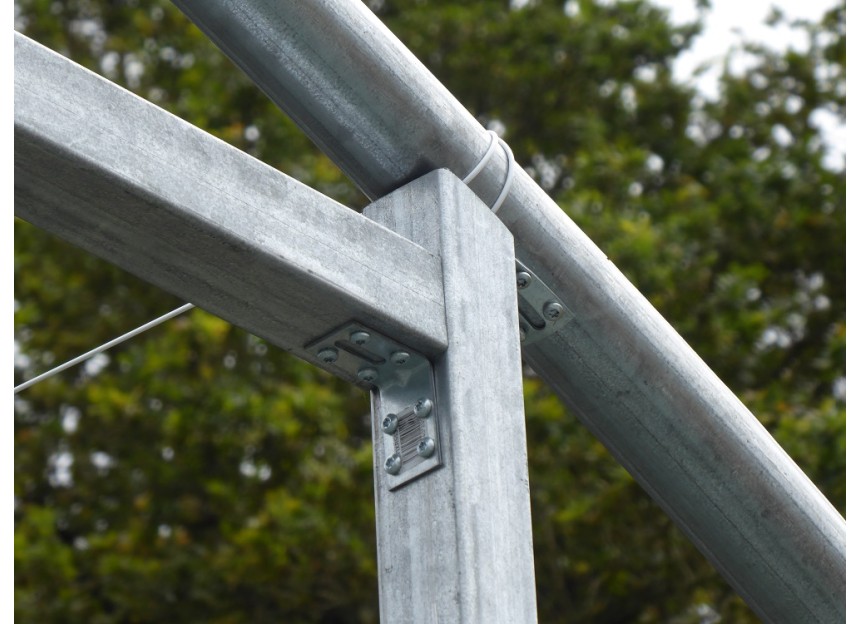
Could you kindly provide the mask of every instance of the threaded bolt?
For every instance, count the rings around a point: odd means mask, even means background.
[[[384,433],[391,435],[397,430],[399,420],[397,416],[393,414],[389,414],[382,420],[382,429]]]
[[[409,360],[410,356],[409,352],[401,351],[397,351],[391,354],[391,361],[396,365],[400,366],[404,364]]]
[[[561,317],[564,310],[563,306],[557,302],[549,302],[544,305],[543,312],[546,319],[551,320],[556,320]]]
[[[425,437],[418,444],[416,449],[419,455],[425,458],[429,458],[434,454],[435,448],[435,441],[429,437]]]
[[[386,472],[392,475],[396,475],[400,472],[402,465],[402,460],[399,454],[395,453],[387,458],[384,465]]]
[[[365,344],[370,341],[370,334],[364,331],[354,331],[350,336],[350,340],[352,343],[360,346]]]
[[[338,359],[339,354],[337,349],[330,347],[325,347],[327,348],[320,349],[317,354],[318,358],[324,362],[330,364],[334,362]]]
[[[529,272],[521,271],[516,274],[516,283],[518,289],[524,289],[528,287],[532,281],[532,277]]]
[[[358,378],[365,382],[370,383],[376,380],[378,376],[378,371],[374,368],[369,367],[361,369],[357,372]]]
[[[428,418],[433,408],[433,402],[428,398],[422,398],[415,402],[413,409],[414,414],[422,418]]]

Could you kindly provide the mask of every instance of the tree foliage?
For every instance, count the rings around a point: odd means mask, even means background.
[[[664,11],[643,0],[506,3],[375,0],[370,7],[481,121],[502,130],[519,160],[744,401],[842,513],[845,508],[845,170],[829,162],[816,119],[825,112],[845,116],[845,5],[829,12],[820,24],[796,24],[810,34],[810,51],[781,53],[748,45],[751,67],[738,75],[724,70],[719,97],[708,101],[672,78],[671,64],[696,36],[699,25],[672,26]],[[199,309],[102,357],[23,392],[15,401],[15,610],[20,622],[373,622],[377,617],[371,450],[367,398],[357,391]],[[525,379],[536,569],[541,622],[632,622],[753,622],[754,616],[623,469],[536,378]],[[168,2],[17,0],[17,29],[328,195],[357,208],[365,201],[336,168]],[[26,224],[15,221],[15,338],[17,383],[178,305],[177,299]]]

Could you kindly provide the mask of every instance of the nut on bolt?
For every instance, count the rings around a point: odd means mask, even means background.
[[[428,398],[421,398],[414,404],[413,411],[416,416],[423,418],[428,418],[433,408],[433,402]]]
[[[545,304],[543,308],[543,313],[546,319],[551,320],[556,320],[561,317],[564,310],[563,306],[557,302],[553,301]]]
[[[332,347],[327,347],[319,350],[317,354],[318,358],[324,362],[329,364],[335,362],[338,358],[339,353],[337,349]]]
[[[402,466],[402,460],[399,454],[395,453],[387,458],[384,465],[386,471],[390,474],[395,475],[399,473]]]
[[[384,433],[391,435],[397,430],[399,419],[395,414],[389,414],[382,420],[382,429]]]
[[[426,437],[421,440],[417,446],[416,450],[419,455],[425,458],[429,458],[434,454],[435,448],[435,441],[431,437]]]

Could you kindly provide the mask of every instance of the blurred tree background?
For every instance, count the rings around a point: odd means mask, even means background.
[[[845,118],[845,4],[819,22],[793,24],[809,34],[810,51],[779,53],[749,45],[750,67],[740,74],[723,73],[720,96],[707,100],[672,79],[671,63],[690,45],[701,25],[672,26],[665,11],[644,0],[533,0],[528,3],[373,0],[370,7],[482,122],[501,131],[520,161],[743,400],[841,512],[845,512],[845,169],[825,161],[826,145],[812,120],[822,109]],[[15,612],[21,623],[241,622],[360,623],[377,621],[372,464],[367,396],[199,309],[23,393],[15,398]],[[527,375],[525,385],[539,610],[541,622],[755,622],[751,612],[628,475],[539,381]],[[366,201],[329,161],[169,3],[158,0],[16,0],[16,29],[345,204],[360,208]],[[15,226],[15,384],[175,307],[183,302],[16,219]]]

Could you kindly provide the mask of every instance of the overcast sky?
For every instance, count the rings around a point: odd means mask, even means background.
[[[798,50],[808,50],[807,38],[801,31],[782,25],[774,28],[766,25],[765,21],[773,6],[777,6],[789,20],[801,19],[818,21],[826,11],[842,3],[837,0],[712,0],[712,8],[707,11],[704,32],[696,38],[691,49],[677,60],[674,70],[676,77],[682,80],[691,80],[694,69],[703,62],[721,60],[732,47],[739,47],[742,41],[761,42],[774,49],[783,51],[791,47]],[[846,128],[831,114],[820,111],[811,120],[823,130],[827,144],[832,147],[827,159],[835,168],[841,168],[846,147]],[[687,23],[696,19],[695,0],[651,0],[656,4],[670,9],[670,17],[674,23]],[[716,97],[719,66],[695,80],[696,86],[707,97]],[[736,55],[732,68],[739,71],[744,68],[744,55]]]

